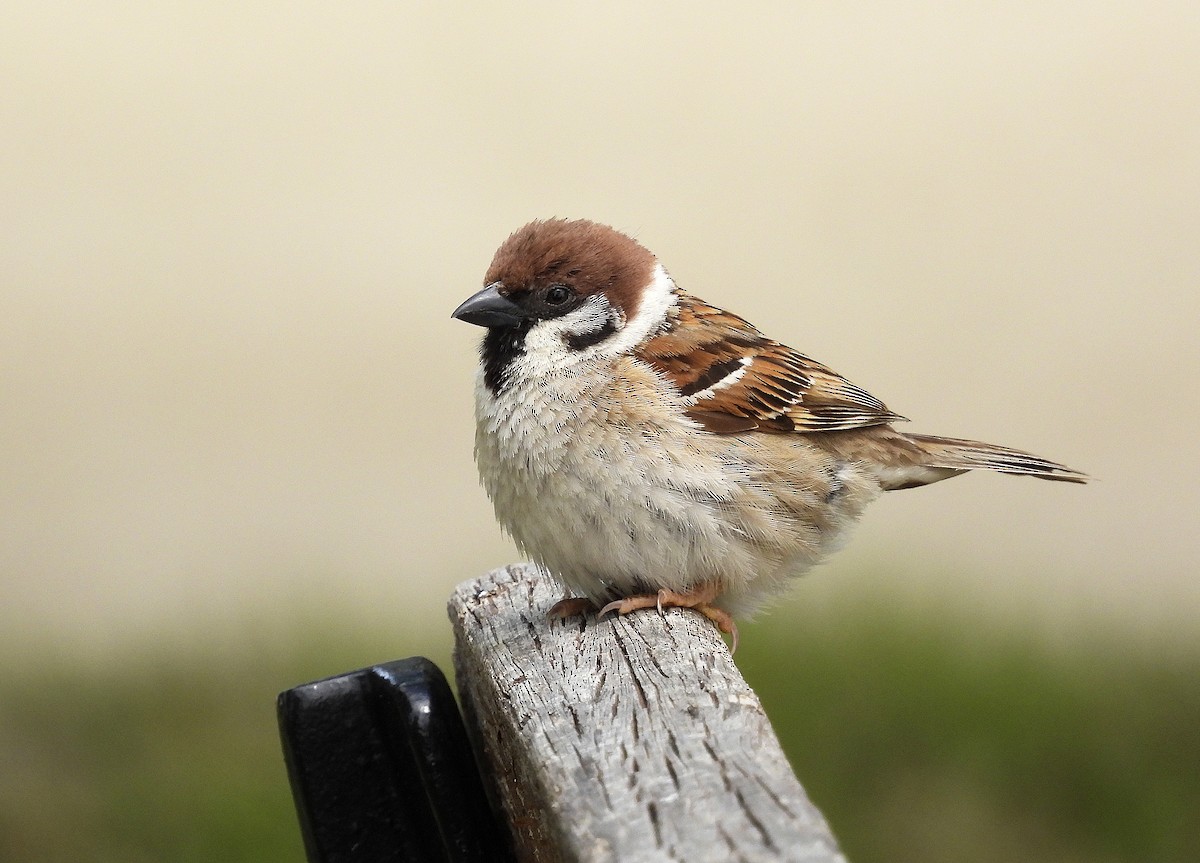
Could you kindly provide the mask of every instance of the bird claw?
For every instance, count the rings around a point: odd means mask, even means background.
[[[591,600],[583,597],[572,597],[568,596],[557,602],[548,610],[546,616],[548,620],[559,620],[585,614],[595,607]]]
[[[718,594],[718,590],[714,584],[704,584],[690,591],[683,593],[661,588],[656,594],[640,594],[615,600],[605,605],[598,613],[597,618],[601,619],[614,612],[622,616],[640,609],[655,607],[661,615],[666,607],[692,608],[714,623],[720,632],[731,636],[731,654],[736,652],[739,641],[739,636],[736,624],[729,613],[711,604]]]
[[[615,612],[619,615],[623,616],[637,610],[654,606],[657,599],[656,595],[644,594],[622,598],[608,603],[598,612],[597,619],[602,619],[607,615]]]

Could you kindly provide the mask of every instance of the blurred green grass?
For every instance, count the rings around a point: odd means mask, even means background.
[[[1200,653],[1163,652],[1100,628],[1074,641],[1051,645],[1024,627],[981,618],[944,604],[923,606],[850,597],[816,608],[790,605],[744,630],[738,663],[760,695],[805,786],[829,818],[853,863],[924,861],[1192,861],[1200,859]],[[49,658],[6,670],[0,688],[0,859],[48,861],[298,861],[304,857],[276,736],[275,693],[297,683],[406,655],[425,654],[448,669],[449,624],[433,633],[331,630],[327,621],[289,639],[165,652],[118,664],[74,666]]]
[[[745,639],[739,666],[761,697],[799,777],[830,820],[850,861],[1143,861],[1200,861],[1200,649],[1187,655],[1158,649],[1102,626],[1055,645],[1024,627],[935,604],[901,610],[885,599],[859,600],[851,606],[795,622],[776,615]]]

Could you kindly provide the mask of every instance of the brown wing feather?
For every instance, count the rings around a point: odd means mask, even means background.
[[[641,347],[637,355],[673,381],[687,399],[695,399],[689,415],[713,432],[729,434],[754,429],[777,432],[813,432],[843,430],[880,425],[904,419],[888,410],[882,402],[820,363],[766,337],[745,320],[680,291],[680,301],[662,332]]]

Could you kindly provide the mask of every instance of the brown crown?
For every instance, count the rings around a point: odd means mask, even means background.
[[[500,292],[506,295],[563,283],[583,296],[602,292],[629,319],[636,314],[643,289],[651,280],[655,263],[654,255],[632,238],[605,225],[586,220],[549,219],[534,221],[517,230],[499,247],[487,272],[485,284],[501,283]]]

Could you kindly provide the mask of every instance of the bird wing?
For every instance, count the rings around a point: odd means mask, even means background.
[[[688,415],[712,432],[727,434],[757,429],[772,432],[827,432],[876,426],[905,419],[889,410],[881,401],[820,363],[765,336],[745,320],[680,291],[680,302],[662,330],[641,346],[635,355],[674,383],[689,404]]]

